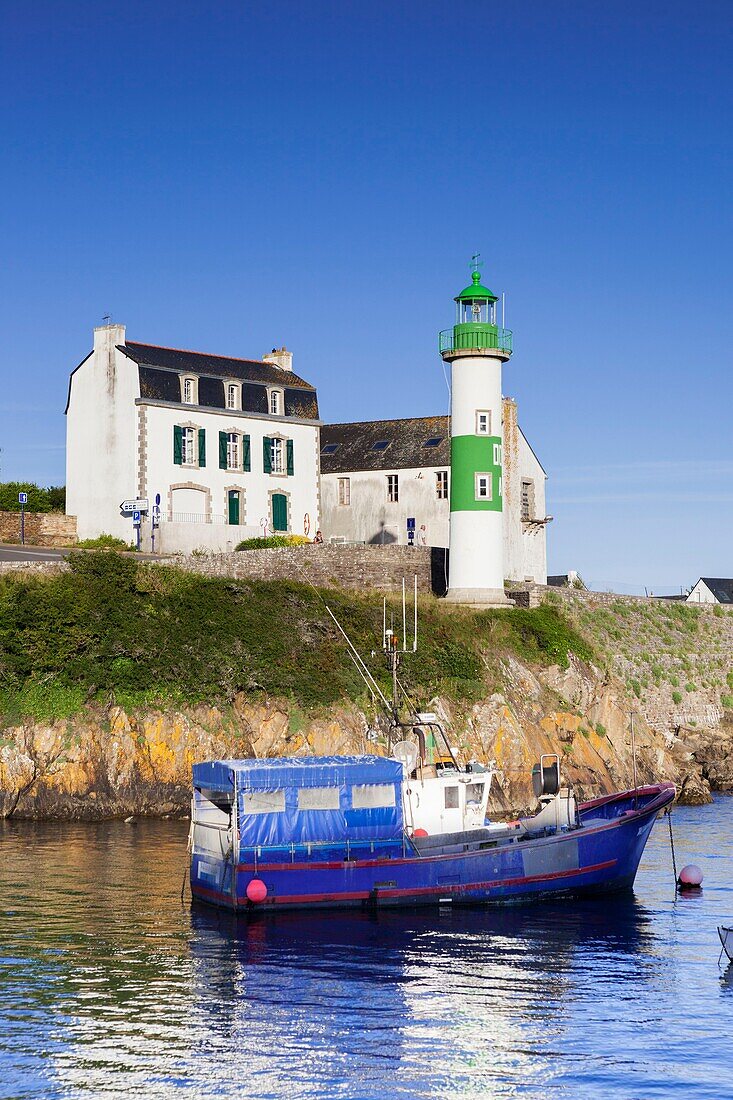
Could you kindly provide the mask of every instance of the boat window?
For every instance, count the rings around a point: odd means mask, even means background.
[[[455,784],[454,786],[446,786],[444,790],[444,804],[446,809],[459,808],[459,795],[458,788]]]
[[[259,814],[277,812],[283,812],[285,808],[285,790],[253,790],[251,791],[243,791],[243,809],[246,814]]]
[[[483,798],[484,783],[473,783],[466,786],[466,802],[481,802]]]
[[[352,805],[353,809],[362,808],[375,808],[395,806],[395,792],[393,784],[371,784],[352,787]]]
[[[339,787],[316,787],[298,789],[298,810],[338,810],[340,805],[339,796]]]

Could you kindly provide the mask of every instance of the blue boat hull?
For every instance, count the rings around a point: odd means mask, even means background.
[[[668,783],[594,800],[579,807],[580,827],[564,832],[478,848],[467,845],[465,851],[420,855],[408,846],[367,858],[327,858],[295,852],[274,857],[265,850],[251,853],[233,868],[232,862],[192,855],[191,887],[194,898],[240,912],[277,911],[289,909],[349,907],[365,908],[410,907],[439,904],[476,905],[515,903],[546,896],[591,894],[631,888],[646,842],[658,813],[673,801],[675,789]],[[262,901],[248,901],[247,888],[254,878],[265,884],[267,893]]]

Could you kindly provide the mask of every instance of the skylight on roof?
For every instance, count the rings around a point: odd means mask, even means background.
[[[373,443],[371,447],[371,451],[382,451],[386,450],[389,446],[391,441],[387,440],[378,440]]]
[[[444,437],[431,437],[425,442],[424,447],[436,447],[442,442]]]
[[[330,455],[335,453],[339,447],[339,443],[331,443],[323,446],[321,452],[322,455]]]

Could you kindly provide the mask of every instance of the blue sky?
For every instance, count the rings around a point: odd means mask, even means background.
[[[63,482],[64,407],[68,372],[90,349],[92,328],[107,313],[126,324],[130,339],[255,358],[281,342],[294,351],[294,368],[319,386],[323,418],[334,421],[445,412],[447,395],[435,335],[453,321],[452,297],[467,282],[470,253],[481,250],[484,282],[507,295],[507,325],[515,331],[515,354],[505,373],[505,392],[519,401],[520,421],[549,474],[550,571],[578,569],[595,587],[675,589],[705,574],[733,576],[731,240],[732,5],[728,2],[526,2],[468,5],[413,0],[175,3],[6,1],[0,6],[1,172],[0,363],[0,477]]]

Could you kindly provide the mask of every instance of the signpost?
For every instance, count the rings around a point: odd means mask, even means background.
[[[25,492],[19,492],[18,499],[20,506],[21,517],[20,528],[20,536],[21,544],[24,545],[25,541],[24,509],[28,501],[28,494]]]
[[[155,554],[155,533],[160,524],[160,493],[157,493],[155,497],[155,502],[152,511],[151,547],[151,552]]]
[[[123,501],[120,506],[120,511],[124,513],[130,513],[139,512],[147,514],[149,510],[149,502],[147,498],[142,498],[138,499],[132,499]]]
[[[133,524],[135,528],[136,536],[136,542],[137,550],[140,551],[141,547],[141,512],[138,510],[133,510]]]

